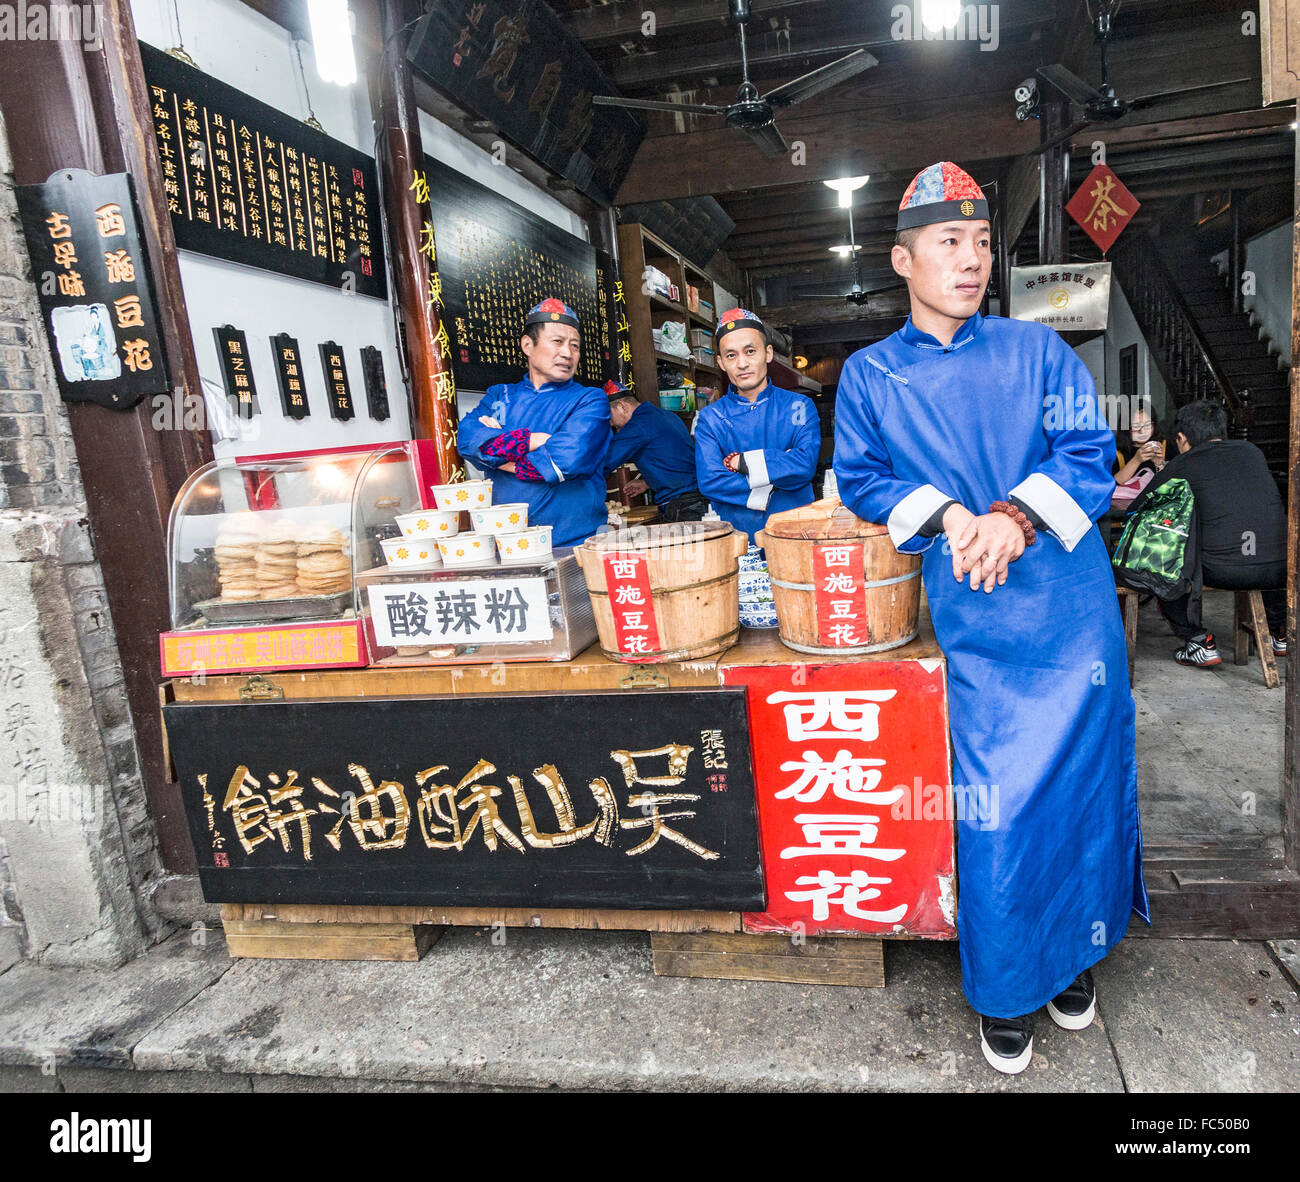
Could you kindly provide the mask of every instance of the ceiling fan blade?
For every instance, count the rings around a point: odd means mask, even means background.
[[[773,158],[785,155],[788,151],[788,144],[773,122],[761,127],[744,127],[740,128],[753,140],[760,146],[766,155]]]
[[[782,85],[763,96],[763,100],[778,109],[786,108],[821,92],[861,72],[878,64],[878,59],[864,49],[859,49],[847,55]]]
[[[1127,101],[1127,105],[1130,110],[1145,109],[1160,103],[1176,101],[1185,95],[1199,91],[1215,89],[1223,87],[1253,81],[1248,78],[1239,78],[1194,86],[1175,91],[1163,92],[1141,96]]]
[[[1067,131],[1048,142],[1041,145],[1027,154],[1040,155],[1070,141],[1074,136],[1089,126],[1090,122],[1085,120],[1077,123]]]
[[[611,106],[636,109],[682,113],[697,115],[725,115],[726,108],[714,105],[684,104],[651,100],[627,99],[604,96],[593,96],[592,101],[595,105]]]
[[[1060,64],[1054,64],[1037,69],[1037,74],[1079,105],[1083,106],[1105,99],[1101,92],[1084,81]]]

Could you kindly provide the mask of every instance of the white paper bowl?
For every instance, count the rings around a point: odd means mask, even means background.
[[[387,566],[392,567],[419,567],[442,566],[442,560],[436,544],[433,539],[402,538],[381,540]]]
[[[463,533],[452,539],[439,539],[437,544],[445,567],[456,567],[476,565],[488,561],[495,561],[496,556],[493,537],[469,533]]]
[[[433,539],[454,537],[459,531],[459,513],[452,511],[430,510],[423,510],[396,516],[395,521],[405,537],[415,539]]]
[[[552,556],[552,525],[530,527],[515,533],[503,534],[496,537],[496,543],[502,564],[515,565],[549,560]]]
[[[492,486],[489,480],[467,481],[454,484],[431,486],[437,509],[445,511],[460,511],[490,506],[492,502]]]
[[[471,510],[471,518],[475,532],[487,535],[502,535],[520,532],[528,527],[528,512],[529,506],[525,503],[509,503],[504,505],[492,506]]]

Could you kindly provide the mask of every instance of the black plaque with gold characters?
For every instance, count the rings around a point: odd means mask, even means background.
[[[376,421],[385,421],[390,417],[390,413],[382,355],[380,350],[373,346],[366,346],[361,349],[362,366],[370,418]]]
[[[318,345],[323,369],[331,417],[340,421],[348,421],[355,417],[355,412],[343,354],[343,348],[332,341],[328,341]]]
[[[605,358],[602,308],[595,250],[590,244],[426,156],[429,197],[437,250],[436,264],[445,308],[444,323],[450,325],[454,376],[458,388],[484,391],[493,384],[518,381],[526,366],[520,343],[527,312],[547,297],[560,298],[577,312],[583,345],[576,380],[598,388],[615,372]]]
[[[744,689],[700,689],[644,693],[633,711],[619,694],[507,695],[265,702],[252,709],[237,703],[170,703],[163,710],[205,898],[210,902],[463,906],[514,906],[761,911],[765,906]]]
[[[169,372],[158,321],[144,240],[140,233],[131,178],[128,174],[97,175],[76,168],[54,172],[43,184],[18,187],[16,193],[61,397],[70,401],[94,401],[112,409],[129,409],[147,395],[170,391]]]
[[[229,325],[213,328],[222,369],[224,384],[231,412],[241,418],[250,419],[261,412],[250,361],[245,333]]]
[[[281,333],[270,338],[271,348],[275,360],[277,379],[284,416],[300,421],[310,415],[300,350],[297,340],[286,333]]]
[[[370,157],[142,42],[140,46],[163,182],[178,247],[383,299],[387,295],[375,161]]]

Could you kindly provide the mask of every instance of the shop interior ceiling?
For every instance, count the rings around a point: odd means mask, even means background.
[[[874,0],[754,0],[748,39],[751,77],[763,91],[864,46],[881,64],[781,115],[786,140],[805,143],[806,162],[766,158],[739,133],[712,120],[646,111],[649,133],[618,196],[620,206],[712,196],[736,225],[721,247],[765,295],[768,318],[795,329],[797,342],[863,343],[894,329],[905,312],[906,292],[886,291],[859,306],[839,299],[796,299],[796,288],[850,289],[853,267],[829,248],[848,242],[847,216],[822,180],[870,173],[869,186],[855,194],[854,229],[864,276],[886,272],[901,192],[917,170],[939,158],[959,161],[988,187],[1029,178],[1037,191],[1038,120],[1017,121],[1014,90],[1040,67],[1059,63],[1093,85],[1100,83],[1100,59],[1085,0],[1011,0],[971,6],[984,15],[965,40],[923,41],[918,4],[897,5]],[[1143,204],[1136,224],[1190,232],[1192,195],[1230,188],[1253,191],[1290,186],[1293,170],[1292,107],[1261,109],[1260,42],[1242,15],[1258,6],[1237,0],[1123,0],[1115,9],[1109,56],[1112,82],[1120,97],[1174,92],[1158,106],[1079,131],[1070,144],[1071,191],[1091,169],[1094,140],[1105,142],[1107,161]],[[739,55],[725,0],[549,0],[552,6],[624,96],[706,104],[731,102],[740,78]],[[642,33],[646,12],[654,14],[654,36]],[[1058,93],[1040,81],[1040,94],[1053,99]]]

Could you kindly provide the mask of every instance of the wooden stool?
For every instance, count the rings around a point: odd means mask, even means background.
[[[1280,680],[1272,647],[1272,638],[1265,613],[1260,590],[1238,591],[1234,593],[1235,604],[1234,615],[1234,664],[1243,665],[1248,661],[1250,643],[1254,642],[1267,688],[1279,688]],[[1204,591],[1219,590],[1205,586]]]
[[[1131,588],[1117,585],[1116,589],[1124,626],[1130,686],[1134,685],[1135,665],[1135,655],[1138,621],[1139,593]]]

